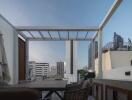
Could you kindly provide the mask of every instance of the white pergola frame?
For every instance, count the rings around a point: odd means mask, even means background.
[[[103,43],[102,38],[103,29],[110,19],[111,17],[119,6],[120,4],[123,0],[115,0],[113,4],[112,5],[104,18],[99,26],[85,27],[56,27],[58,26],[54,27],[50,27],[38,26],[24,26],[16,27],[11,24],[3,17],[3,19],[7,21],[18,33],[20,35],[26,40],[26,62],[28,66],[28,53],[29,45],[29,41],[46,41],[53,40],[51,41],[57,40],[61,41],[62,39],[63,41],[70,40],[76,40],[80,41],[81,40],[92,41],[93,45],[93,51],[95,47],[94,46],[94,42],[98,35],[98,65],[99,73],[98,78],[102,78],[102,41]],[[60,32],[63,31],[67,32],[68,36],[69,37],[63,38],[61,38],[60,35],[59,31]],[[70,32],[77,32],[76,38],[74,39],[70,38],[69,36]],[[35,38],[31,32],[31,31],[35,31],[39,33],[38,34],[42,37],[40,38]],[[52,34],[51,36],[50,32],[54,32],[54,31],[59,33],[58,34],[59,38],[52,38]],[[78,38],[78,33],[80,32],[86,32],[86,34],[84,38]],[[42,34],[41,31],[45,31],[48,32],[49,36],[50,36],[49,38],[45,38]],[[33,38],[29,38],[21,32],[25,31],[29,32],[29,33],[32,37]],[[91,31],[96,33],[91,37],[87,37],[89,31],[90,33]],[[95,55],[95,50],[93,56],[92,54],[92,59],[93,59]],[[94,61],[93,62],[94,64]]]
[[[28,50],[28,45],[29,41],[35,41],[33,40],[38,41],[57,40],[61,41],[59,40],[65,40],[63,41],[70,40],[83,40],[92,41],[93,47],[93,51],[95,47],[94,46],[94,42],[98,35],[98,65],[99,73],[98,78],[102,78],[102,41],[103,43],[102,38],[102,31],[105,26],[108,22],[116,10],[119,6],[122,1],[123,0],[115,0],[113,4],[112,5],[104,18],[101,23],[97,28],[97,26],[93,27],[51,27],[29,26],[28,27],[24,26],[19,27],[15,27],[16,29],[22,37],[23,37],[27,40],[26,44],[27,42],[27,52]],[[69,32],[73,31],[71,32],[77,32],[76,38],[78,36],[78,32],[87,32],[85,36],[85,38],[80,38],[72,39],[69,38]],[[60,34],[58,33],[61,31],[66,31],[68,33],[68,37],[66,38],[60,38]],[[32,34],[32,33],[30,33],[31,31],[38,31],[39,35],[40,33],[41,38],[34,38]],[[59,36],[59,38],[52,38],[51,34],[49,33],[52,31],[57,31]],[[28,31],[31,35],[33,37],[31,38],[26,38],[26,36],[21,33],[23,31]],[[49,34],[50,38],[44,38],[44,37],[41,33],[41,31],[47,31]],[[92,31],[92,32],[96,32],[93,37],[90,37],[86,38],[87,37],[87,33]],[[93,61],[95,57],[95,50],[93,55],[92,56]],[[28,61],[27,62],[28,64]],[[94,64],[94,61],[93,62]]]
[[[55,40],[59,41],[74,40],[80,40],[87,41],[85,40],[90,40],[94,39],[92,37],[88,37],[88,33],[91,32],[97,32],[99,30],[98,27],[94,26],[96,27],[53,27],[49,26],[51,27],[46,26],[48,27],[44,26],[46,27],[40,26],[27,26],[29,27],[25,26],[19,26],[21,27],[16,27],[17,31],[19,31],[19,34],[25,39],[31,41],[51,41],[49,40],[55,41]],[[79,32],[86,32],[85,37],[83,38],[79,38],[78,35]],[[69,35],[70,33],[73,34],[70,32],[76,32],[76,36],[75,38],[71,38]],[[54,38],[51,33],[52,32],[57,32],[58,34],[58,38]],[[33,32],[38,32],[36,33],[40,35],[40,38],[34,37],[32,33]],[[64,36],[62,39],[61,34],[60,32],[62,32],[63,35],[63,32],[67,32],[67,37],[64,38]],[[43,31],[48,33],[49,35],[48,39],[46,36],[45,38],[43,34],[42,34]],[[29,33],[31,37],[27,37],[23,32],[27,32]]]

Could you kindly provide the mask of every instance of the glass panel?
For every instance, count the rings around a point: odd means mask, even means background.
[[[49,34],[47,34],[49,33],[45,31],[41,31],[41,32],[45,39],[46,38],[50,38]]]
[[[88,32],[78,32],[78,38],[85,39],[85,37],[87,33]]]
[[[31,31],[31,32],[35,39],[36,38],[41,38],[40,33],[39,35],[38,31]]]
[[[69,32],[69,38],[72,39],[76,39],[77,33],[78,32]]]
[[[96,32],[88,32],[86,39],[93,38],[93,36],[94,36]]]
[[[68,37],[68,32],[61,31],[60,34],[61,38],[63,39],[67,39]]]
[[[53,39],[54,38],[59,38],[58,32],[50,32],[50,33]]]
[[[28,38],[32,38],[32,36],[28,33],[30,32],[25,31],[21,32]]]

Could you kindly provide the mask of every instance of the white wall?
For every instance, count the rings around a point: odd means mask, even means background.
[[[105,52],[107,53],[103,53],[102,58],[102,68],[103,66],[102,70],[104,71],[108,71],[112,69],[111,64],[111,57],[110,52]]]
[[[132,51],[109,51],[108,53],[104,54],[106,56],[110,58],[110,60],[108,58],[107,60],[105,59],[102,60],[106,61],[107,64],[110,62],[111,62],[111,66],[110,69],[108,70],[106,70],[106,68],[109,68],[109,66],[107,66],[109,65],[105,65],[105,69],[103,72],[103,78],[108,79],[124,80],[130,80],[131,82],[132,78],[132,76],[131,74],[130,76],[126,76],[125,73],[125,72],[130,71],[132,75],[132,73],[132,65],[131,67],[130,63],[132,59]]]
[[[78,50],[77,52],[78,42],[77,41],[73,41],[73,52],[74,50],[73,55],[73,74],[70,74],[70,61],[71,57],[70,52],[70,41],[66,41],[66,67],[65,65],[66,73],[64,76],[66,78],[67,78],[69,83],[72,82],[76,82],[77,80],[77,75],[78,61]]]
[[[116,68],[109,71],[107,71],[103,73],[103,77],[104,79],[108,79],[121,80],[125,80],[132,81],[132,66],[123,66],[125,67]],[[131,75],[130,76],[126,76],[125,73],[126,72],[129,71],[131,72]]]
[[[11,76],[11,80],[10,82],[11,84],[16,83],[17,83],[18,79],[18,42],[17,33],[14,28],[9,24],[11,23],[8,23],[6,19],[4,19],[0,14],[0,32],[3,34],[4,42],[5,49],[8,63],[10,75]]]
[[[109,51],[105,53],[103,53],[102,58],[103,75],[104,80],[105,79],[109,79],[124,80],[130,80],[131,82],[132,78],[132,76],[131,74],[130,76],[126,76],[125,73],[125,72],[130,71],[132,75],[132,65],[131,67],[130,64],[131,59],[132,61],[132,51]],[[99,72],[98,71],[98,59],[95,59],[95,69],[97,76]]]
[[[130,66],[130,62],[132,59],[132,51],[110,51],[111,60],[111,64],[112,68],[124,67],[125,66]]]
[[[98,62],[98,58],[96,58],[95,61],[95,69],[96,77],[98,77],[99,73]]]

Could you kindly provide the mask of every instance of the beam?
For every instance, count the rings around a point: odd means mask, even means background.
[[[58,30],[59,39],[61,40],[61,37],[59,32]]]
[[[58,27],[44,26],[16,26],[16,28],[15,26],[16,30],[21,31],[98,31],[98,26],[84,27]]]
[[[0,14],[0,18],[1,18],[7,23],[14,29],[16,30],[16,26],[15,28],[14,25],[9,22],[4,16]]]
[[[76,41],[78,38],[78,31],[76,35]]]
[[[101,31],[108,22],[112,16],[119,6],[122,1],[123,0],[115,0],[115,1],[111,7],[110,8],[103,20],[99,26],[99,29],[101,29]]]
[[[22,36],[26,41],[27,37],[23,32],[22,32],[18,32],[18,34]]]
[[[42,33],[40,32],[42,31],[38,31],[41,37],[44,39],[44,37]]]
[[[49,31],[48,32],[48,33],[51,39],[52,39],[52,37]]]
[[[69,30],[68,32],[68,41],[69,39]]]
[[[93,36],[93,40],[95,40],[98,35],[98,32],[96,32]]]
[[[88,32],[87,32],[85,36],[85,40],[87,38]]]
[[[31,32],[29,30],[28,33],[33,37],[31,38],[35,38]]]
[[[39,38],[34,38],[36,39],[32,38],[28,38],[29,41],[63,41],[69,40],[67,38],[61,38],[62,39],[60,40],[60,38],[52,38],[53,39],[49,38],[43,38],[45,39]],[[76,39],[77,38],[73,39],[69,39],[70,40],[74,40],[83,41],[89,41],[94,40],[92,38],[88,38],[84,40],[84,38],[80,38]]]
[[[99,26],[99,29],[102,30],[103,30],[103,29],[110,19],[115,12],[119,6],[121,4],[122,0],[115,0],[114,2],[108,11],[104,18]],[[98,35],[97,36],[98,32],[94,35],[93,39],[95,39]]]

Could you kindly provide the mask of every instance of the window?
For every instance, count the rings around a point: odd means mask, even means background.
[[[131,59],[130,64],[132,67],[132,61]]]

